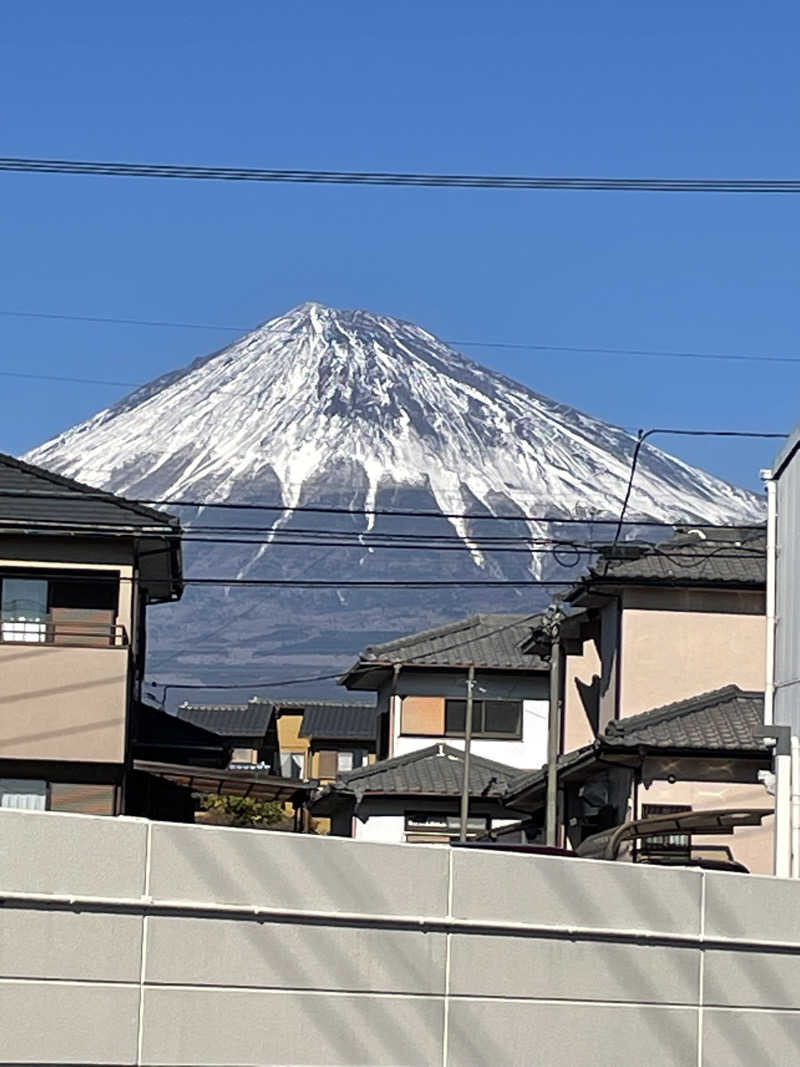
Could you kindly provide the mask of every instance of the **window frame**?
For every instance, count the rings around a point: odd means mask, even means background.
[[[127,644],[127,636],[119,627],[120,593],[122,574],[117,568],[104,566],[95,568],[83,566],[56,568],[47,565],[13,564],[0,567],[0,643],[14,643],[59,644],[94,647],[117,647],[119,643]],[[2,605],[4,583],[8,580],[40,582],[46,584],[46,610],[43,619],[27,622],[5,618]],[[73,581],[79,588],[83,584],[108,583],[110,595],[108,599],[111,606],[96,609],[79,606],[71,609],[55,603],[57,586]],[[61,632],[53,619],[53,610],[94,611],[108,612],[111,622],[99,624],[66,619],[61,621]],[[85,626],[85,632],[70,632],[70,626]],[[38,634],[31,628],[26,636],[24,626],[40,628]],[[14,626],[21,630],[15,637]],[[91,629],[97,627],[96,633]]]
[[[521,741],[523,734],[524,700],[520,699],[511,700],[492,698],[473,700],[473,724],[471,736],[474,739],[516,741]],[[487,704],[498,703],[517,705],[517,726],[514,732],[502,732],[486,729],[486,712]],[[464,718],[466,724],[466,700],[462,698],[445,698],[444,737],[465,738],[465,730],[448,730],[447,724],[448,710],[448,705],[458,703],[464,705]],[[476,729],[476,714],[478,719],[478,725]]]
[[[447,842],[457,839],[460,835],[460,816],[453,813],[415,810],[403,811],[404,823],[403,831],[406,842],[411,843],[417,842],[424,843]],[[470,815],[467,824],[467,840],[475,839],[490,830],[492,822],[491,816]]]
[[[305,779],[305,752],[301,750],[284,750],[280,752],[279,762],[280,760],[280,776],[293,780],[301,781]],[[284,761],[293,757],[297,757],[300,763],[299,772],[296,778],[292,775],[286,775],[284,772]]]

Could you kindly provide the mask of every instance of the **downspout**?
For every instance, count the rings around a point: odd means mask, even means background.
[[[389,699],[388,745],[388,751],[385,758],[390,758],[394,757],[395,717],[398,680],[402,665],[399,661],[393,664],[393,673]]]
[[[766,651],[764,703],[764,725],[770,725],[774,722],[775,666],[776,594],[777,519],[776,483],[770,470],[764,470],[760,473],[766,487],[768,511],[767,522],[766,593]]]
[[[790,740],[791,752],[791,878],[800,878],[800,738],[792,736]]]
[[[788,877],[795,872],[795,839],[800,827],[798,820],[799,812],[794,803],[794,794],[800,786],[797,777],[799,760],[795,757],[796,739],[790,737],[790,727],[777,727],[774,735],[777,742],[774,748],[773,763],[775,778],[774,874],[779,877]],[[766,488],[768,509],[767,522],[766,601],[764,731],[775,726],[775,672],[777,565],[777,484],[770,469],[760,472]]]

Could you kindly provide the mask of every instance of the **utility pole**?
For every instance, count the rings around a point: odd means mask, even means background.
[[[560,628],[564,615],[562,609],[556,604],[551,604],[544,616],[543,625],[550,639],[550,683],[548,729],[547,776],[545,833],[546,846],[558,847],[558,761],[561,736],[561,661]]]
[[[473,697],[475,668],[473,663],[468,666],[465,720],[463,773],[460,812],[460,829],[459,840],[463,842],[467,841],[467,832],[469,812],[470,778],[469,774],[472,731]]]

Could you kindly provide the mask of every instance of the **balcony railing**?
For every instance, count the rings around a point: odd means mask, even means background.
[[[0,618],[0,644],[41,644],[65,646],[102,647],[127,647],[129,642],[127,633],[124,626],[114,623],[100,623],[74,619],[61,619],[55,620],[50,617],[33,618],[16,615],[2,614]]]

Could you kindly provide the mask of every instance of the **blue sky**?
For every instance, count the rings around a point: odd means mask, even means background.
[[[393,5],[359,2],[140,2],[126,14],[105,2],[29,2],[0,10],[0,89],[4,155],[298,168],[719,177],[798,177],[798,10],[795,5],[727,3],[415,2]],[[418,321],[442,337],[468,340],[798,355],[798,198],[276,186],[0,174],[0,309],[253,325],[308,299],[381,311]],[[530,353],[466,347],[465,352],[549,395],[622,425],[785,430],[800,418],[800,366]],[[226,343],[229,333],[13,319],[0,315],[0,370],[145,381]],[[1,378],[0,449],[19,453],[117,399],[125,390]],[[754,486],[775,445],[682,440],[668,447],[732,480]]]

